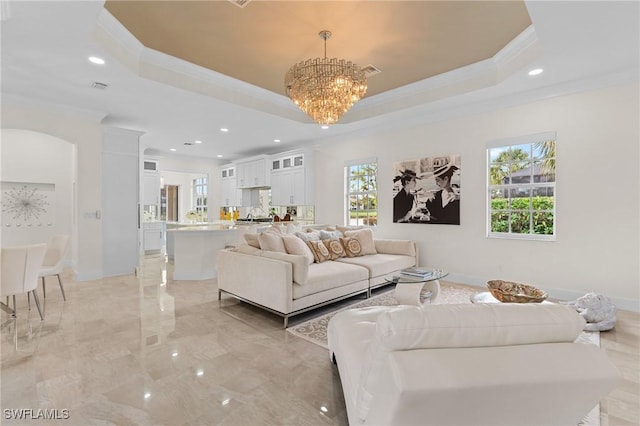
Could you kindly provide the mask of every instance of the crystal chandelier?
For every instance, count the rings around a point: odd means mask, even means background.
[[[324,30],[318,34],[324,41],[325,54],[323,58],[308,59],[292,66],[285,75],[285,87],[287,96],[301,109],[317,123],[327,125],[336,123],[346,111],[347,111],[366,94],[367,87],[365,75],[361,68],[352,62],[335,58],[328,59],[326,55],[326,40],[331,37],[331,32]]]

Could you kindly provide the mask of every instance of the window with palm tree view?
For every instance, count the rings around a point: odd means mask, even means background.
[[[347,208],[346,221],[347,225],[360,225],[375,226],[377,223],[377,164],[373,161],[360,164],[348,165],[345,169],[346,174],[347,194]]]
[[[517,238],[551,240],[555,239],[555,146],[555,134],[544,134],[545,138],[531,136],[531,143],[521,139],[512,145],[494,147],[488,148],[488,182],[489,212],[488,234],[492,237],[513,237]]]

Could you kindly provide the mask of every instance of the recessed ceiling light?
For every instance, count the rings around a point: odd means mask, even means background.
[[[274,142],[277,143],[281,142],[281,140],[279,139],[274,139]]]
[[[543,73],[544,70],[541,68],[537,68],[529,71],[528,74],[530,76],[535,76],[540,74]]]
[[[174,152],[177,151],[175,148],[170,148],[170,151]]]
[[[221,128],[220,131],[223,132],[227,132],[230,130],[227,128]]]
[[[195,140],[194,143],[196,144],[200,144],[203,142],[200,140]]]
[[[324,125],[320,127],[322,128],[321,129],[325,130],[329,128],[329,127],[328,125]]]
[[[105,64],[105,60],[99,57],[93,56],[91,56],[87,59],[91,62],[95,64],[101,65]]]
[[[224,156],[220,154],[219,155],[218,153],[217,158],[221,158]]]

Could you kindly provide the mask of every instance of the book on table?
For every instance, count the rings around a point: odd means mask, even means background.
[[[401,274],[407,275],[409,276],[421,278],[425,278],[431,276],[433,273],[433,271],[414,267],[412,267],[401,270]]]

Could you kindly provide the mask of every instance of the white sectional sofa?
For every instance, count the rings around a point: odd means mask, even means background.
[[[373,241],[376,253],[352,257],[344,257],[320,262],[311,262],[304,255],[261,249],[245,244],[240,244],[235,248],[220,251],[217,260],[217,281],[220,300],[223,292],[284,317],[284,326],[287,327],[289,317],[359,293],[366,293],[368,297],[372,288],[386,284],[383,276],[417,264],[418,248],[414,241],[404,240],[378,239]]]
[[[330,320],[328,328],[328,343],[331,355],[339,370],[350,425],[538,425],[577,425],[613,388],[621,376],[603,350],[595,345],[574,342],[586,323],[574,310],[558,304],[476,304],[448,305],[373,307],[347,310],[337,314]]]

